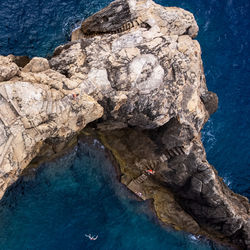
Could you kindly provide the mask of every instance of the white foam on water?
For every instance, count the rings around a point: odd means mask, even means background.
[[[223,180],[226,185],[231,188],[232,184],[232,182],[230,178],[231,177],[226,176],[222,178],[224,179]]]
[[[199,237],[200,238],[199,234],[198,236],[196,236],[191,234],[188,236],[192,241],[196,241],[194,242],[200,241]]]
[[[214,127],[212,119],[208,120],[206,125],[205,126],[205,127],[202,131],[202,141],[206,148],[206,150],[207,152],[211,150],[215,145],[217,140],[216,139]]]
[[[69,17],[63,20],[62,31],[62,32],[65,36],[66,37],[70,37],[72,32],[80,27],[82,20],[82,16],[78,15],[70,17]]]

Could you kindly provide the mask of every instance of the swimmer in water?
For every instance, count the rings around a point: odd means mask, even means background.
[[[98,236],[99,235],[93,236],[90,235],[92,234],[86,235],[85,233],[85,237],[89,238],[91,240],[97,240]]]

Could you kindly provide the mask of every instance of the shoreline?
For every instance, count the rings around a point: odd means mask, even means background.
[[[137,201],[142,202],[150,209],[146,212],[149,212],[150,216],[154,223],[162,228],[167,232],[179,231],[187,235],[196,237],[196,240],[202,240],[204,243],[208,241],[215,242],[212,244],[217,244],[223,247],[228,247],[233,250],[241,249],[236,246],[228,243],[229,242],[222,241],[215,237],[214,239],[211,235],[202,235],[193,234],[184,230],[178,230],[169,224],[164,223],[157,215],[154,204],[153,198],[144,200],[131,190],[127,188],[125,184],[121,183],[121,178],[122,173],[119,166],[118,162],[110,150],[104,146],[100,140],[98,133],[94,130],[90,128],[91,134],[87,128],[87,134],[85,130],[76,136],[77,140],[73,139],[74,143],[68,147],[58,154],[54,155],[50,158],[43,158],[42,160],[38,154],[38,158],[41,160],[35,164],[31,163],[32,167],[28,166],[27,171],[20,176],[15,183],[10,186],[3,197],[0,201],[0,206],[6,205],[6,199],[5,196],[8,196],[17,189],[21,191],[22,182],[27,178],[30,179],[34,175],[39,175],[43,168],[48,168],[48,166],[43,166],[44,164],[49,163],[55,163],[61,158],[65,157],[69,154],[73,153],[74,149],[78,143],[86,143],[89,148],[94,151],[104,153],[104,156],[111,164],[115,173],[115,176],[113,176],[118,182],[126,188],[126,192],[129,192]],[[11,196],[15,201],[15,193],[11,194]],[[7,206],[14,206],[11,203]],[[99,145],[96,145],[96,140],[97,140]]]
[[[97,129],[96,134],[104,145],[112,154],[119,166],[115,164],[117,174],[122,183],[144,200],[153,199],[154,208],[160,220],[178,230],[183,230],[196,234],[207,234],[247,249],[249,242],[249,204],[247,199],[229,190],[211,164],[207,161],[204,147],[201,140],[201,129],[218,107],[218,96],[207,89],[202,63],[200,46],[195,38],[198,33],[198,26],[192,13],[179,8],[163,7],[151,1],[143,2],[138,2],[134,5],[132,0],[117,0],[84,21],[70,43],[58,47],[49,61],[44,58],[33,58],[23,67],[18,66],[14,56],[0,57],[0,92],[1,96],[0,131],[3,135],[0,139],[1,163],[0,189],[1,194],[22,174],[33,171],[41,160],[63,152],[67,147],[67,138],[77,141],[77,136],[87,124],[93,122]],[[32,159],[32,163],[24,170]],[[99,23],[100,17],[103,22]]]

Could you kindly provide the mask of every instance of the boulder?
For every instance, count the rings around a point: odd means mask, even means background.
[[[19,71],[19,67],[14,63],[11,56],[6,57],[2,56],[0,56],[0,82],[5,81],[7,81],[17,75],[18,75]]]
[[[32,58],[30,62],[24,66],[23,71],[26,72],[31,72],[36,73],[48,70],[50,68],[49,63],[47,59],[38,57],[33,57],[35,58]]]

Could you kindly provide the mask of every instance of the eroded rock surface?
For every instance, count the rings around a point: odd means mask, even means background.
[[[94,27],[98,27],[98,21],[109,10],[113,11],[113,5],[83,22],[79,38],[85,38],[57,48],[50,62],[52,68],[66,75],[71,79],[79,83],[78,88],[92,96],[100,102],[106,111],[103,120],[113,124],[138,126],[149,129],[161,126],[172,118],[176,117],[199,131],[209,115],[203,104],[201,97],[207,93],[202,65],[200,47],[198,41],[191,39],[197,34],[198,28],[192,14],[177,8],[163,8],[150,1],[136,2],[128,1],[129,6],[137,3],[133,8],[133,12],[137,14],[138,18],[144,18],[143,25],[138,25],[117,34],[104,33],[89,37],[89,33],[96,32]],[[85,36],[82,31],[89,28],[91,30]],[[97,20],[97,24],[90,25],[93,19]],[[113,4],[121,4],[127,1],[118,1]],[[187,27],[192,30],[190,34],[186,32]],[[112,21],[112,27],[114,17],[110,14]],[[63,59],[64,64],[60,63]],[[118,15],[112,12],[114,16]]]
[[[103,108],[91,97],[83,93],[78,95],[74,92],[64,89],[64,86],[73,84],[66,77],[50,69],[48,61],[43,58],[33,58],[24,68],[20,68],[12,61],[11,57],[1,57],[0,62],[7,63],[0,77],[8,81],[0,82],[0,153],[0,197],[2,197],[6,188],[16,180],[22,171],[37,154],[44,143],[47,139],[54,140],[58,143],[62,142],[67,138],[84,128],[86,124],[101,117],[103,113]]]
[[[173,118],[164,126],[154,130],[144,130],[128,128],[120,130],[110,131],[103,131],[99,133],[99,138],[102,142],[113,154],[119,163],[122,174],[121,178],[121,182],[128,186],[129,189],[144,200],[149,199],[153,199],[153,204],[158,217],[164,222],[171,225],[175,228],[184,230],[194,234],[203,235],[228,243],[233,243],[239,246],[247,248],[249,233],[248,223],[249,217],[249,204],[247,198],[238,195],[229,190],[212,166],[207,162],[204,148],[199,136],[194,137],[189,129],[185,125],[181,125],[177,119]]]
[[[43,141],[47,139],[57,142],[69,137],[79,131],[89,122],[96,120],[91,126],[98,132],[100,139],[116,158],[123,174],[121,180],[130,190],[143,199],[152,199],[158,216],[162,221],[175,227],[197,234],[202,234],[246,248],[250,245],[249,230],[249,204],[246,198],[235,194],[226,186],[206,159],[206,155],[200,137],[200,131],[212,113],[216,111],[218,103],[217,95],[208,91],[206,86],[199,43],[194,39],[198,31],[198,27],[192,14],[179,8],[164,8],[149,0],[138,1],[132,0],[117,0],[107,7],[84,21],[79,29],[72,34],[72,42],[58,47],[50,60],[35,58],[21,67],[17,66],[13,57],[0,57],[0,85],[1,117],[0,130],[2,134],[0,143],[1,155],[0,162],[2,177],[2,194],[7,186],[17,178],[20,172],[37,153]]]

